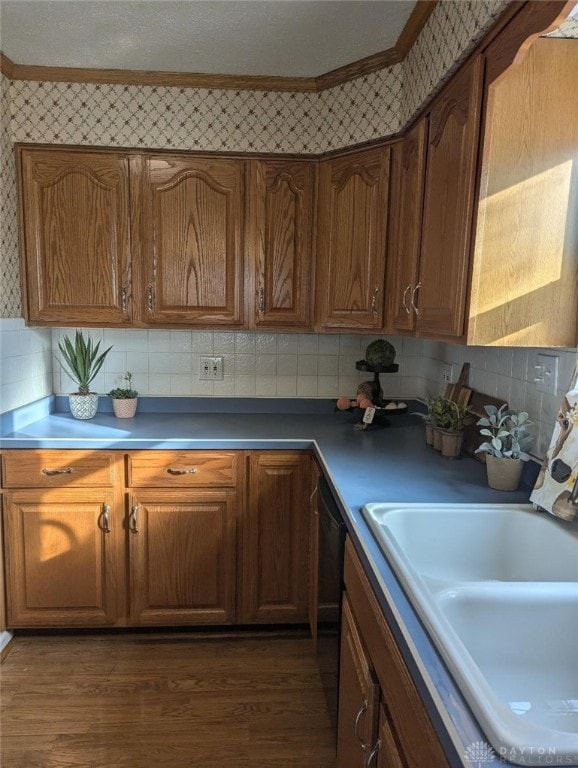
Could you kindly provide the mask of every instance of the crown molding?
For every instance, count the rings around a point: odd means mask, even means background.
[[[134,85],[144,85],[162,87],[177,87],[232,90],[319,92],[374,72],[402,61],[413,44],[439,0],[418,0],[395,45],[391,48],[316,77],[241,76],[130,70],[56,67],[17,64],[0,51],[0,71],[13,80]]]
[[[14,71],[15,65],[13,61],[0,50],[0,73],[6,76],[11,79],[14,79]]]

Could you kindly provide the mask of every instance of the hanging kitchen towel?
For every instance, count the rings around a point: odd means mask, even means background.
[[[566,521],[573,521],[578,513],[578,506],[569,499],[578,480],[578,364],[572,378],[572,388],[563,398],[556,420],[550,445],[543,463],[533,491],[529,499],[539,507]]]

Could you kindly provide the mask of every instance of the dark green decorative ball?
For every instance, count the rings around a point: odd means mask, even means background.
[[[365,354],[365,360],[369,365],[382,366],[387,366],[392,365],[395,359],[396,351],[393,345],[385,339],[379,339],[372,342],[367,346]]]

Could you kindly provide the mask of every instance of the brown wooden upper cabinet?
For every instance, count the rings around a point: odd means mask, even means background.
[[[383,329],[384,319],[385,261],[390,148],[382,147],[327,160],[320,164],[317,246],[318,256],[316,278],[316,326],[323,331],[367,331]]]
[[[24,312],[29,324],[122,324],[132,320],[130,260],[129,195],[128,155],[124,153],[31,148],[23,148],[21,152],[22,244],[22,277]]]
[[[134,176],[141,181],[141,202],[134,214],[142,216],[139,229],[142,234],[143,283],[140,297],[144,304],[141,315],[143,322],[152,323],[241,326],[243,322],[244,222],[244,161],[225,158],[208,158],[188,154],[162,155],[134,156]]]
[[[416,312],[415,300],[418,289],[418,282],[425,165],[425,154],[427,131],[427,118],[423,118],[410,130],[403,140],[392,147],[391,163],[390,212],[387,264],[388,276],[387,283],[388,327],[397,332],[411,332],[415,330]]]
[[[477,164],[483,69],[481,57],[477,57],[472,63],[460,69],[436,100],[429,115],[421,254],[418,284],[414,295],[417,334],[431,337],[460,338],[464,332],[470,249],[471,227]]]
[[[272,328],[311,329],[313,321],[312,278],[317,162],[278,159],[254,160],[250,164],[248,254],[247,311],[250,327],[267,329]]]
[[[503,73],[495,78],[491,62],[499,61],[507,47],[520,49],[514,33],[507,30],[487,51],[488,68],[485,123],[473,265],[467,342],[478,345],[548,346],[575,347],[577,340],[578,296],[578,99],[575,91],[578,68],[578,41],[571,39],[539,38]]]

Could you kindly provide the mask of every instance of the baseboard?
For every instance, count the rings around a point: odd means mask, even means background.
[[[0,661],[3,661],[5,657],[9,651],[10,645],[13,639],[13,634],[8,631],[2,631],[0,634]]]

